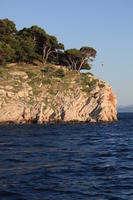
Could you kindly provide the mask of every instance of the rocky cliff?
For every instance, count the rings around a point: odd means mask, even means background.
[[[1,66],[0,71],[0,123],[29,123],[33,122],[38,123],[47,123],[76,121],[83,122],[108,122],[117,120],[116,103],[116,97],[109,85],[101,80],[97,79],[91,74],[78,74],[75,72],[67,70],[58,66],[48,66],[48,65],[40,67],[36,66],[25,65],[15,66]]]

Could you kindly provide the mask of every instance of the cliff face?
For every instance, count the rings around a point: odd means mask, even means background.
[[[9,123],[7,122],[22,123],[35,122],[39,123],[56,122],[60,121],[67,122],[73,121],[92,122],[108,122],[112,121],[117,120],[116,103],[116,97],[111,88],[108,84],[102,81],[97,79],[91,75],[80,75],[76,73],[65,70],[67,69],[60,70],[60,67],[56,67],[55,69],[48,67],[41,70],[37,67],[33,66],[23,66],[15,67],[3,67],[0,72],[1,76],[0,87],[0,123]]]

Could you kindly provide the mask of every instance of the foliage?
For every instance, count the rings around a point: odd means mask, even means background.
[[[35,25],[30,27],[31,28],[24,28],[18,32],[14,23],[14,22],[8,19],[1,19],[0,22],[0,64],[11,62],[19,62],[34,63],[35,60],[40,61],[43,63],[47,62],[65,66],[72,70],[78,71],[78,72],[82,69],[86,69],[90,70],[91,68],[91,63],[94,59],[96,56],[96,50],[91,47],[85,46],[84,46],[79,49],[74,48],[70,49],[64,50],[64,44],[60,43],[55,36],[51,35],[48,34],[45,30],[40,27]],[[57,76],[63,76],[63,71],[59,70],[57,70]]]
[[[24,37],[19,37],[18,40],[18,44],[16,50],[16,61],[19,61],[32,63],[32,61],[39,58],[38,54],[35,51],[35,44],[34,39],[33,41],[31,37],[27,37],[23,38]]]
[[[64,70],[62,69],[57,69],[55,72],[55,76],[60,78],[64,77],[65,73],[64,75]]]
[[[0,40],[4,39],[3,40],[5,41],[8,37],[9,35],[14,34],[17,32],[16,27],[14,23],[14,22],[11,21],[7,19],[3,19],[3,21],[1,18],[0,23]]]
[[[15,57],[15,50],[13,48],[12,49],[10,45],[5,43],[6,42],[1,42],[0,40],[0,64],[5,64],[5,63],[14,61]]]
[[[65,51],[65,54],[61,54],[60,52],[60,63],[64,65],[66,65],[70,68],[74,70],[80,71],[81,69],[85,69],[89,70],[91,69],[91,65],[90,62],[92,62],[96,55],[96,50],[90,47],[82,47],[80,50],[76,49],[69,49]]]
[[[82,69],[90,70],[91,69],[91,65],[87,63],[85,63],[84,65],[83,63]]]

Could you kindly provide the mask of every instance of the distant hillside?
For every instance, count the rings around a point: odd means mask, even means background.
[[[126,106],[119,106],[118,108],[118,112],[133,112],[133,105],[130,105]]]

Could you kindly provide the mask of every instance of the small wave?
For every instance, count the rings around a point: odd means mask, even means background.
[[[103,172],[109,172],[110,171],[111,172],[116,171],[116,166],[110,165],[103,165],[101,166],[94,166],[93,169],[94,171]]]

